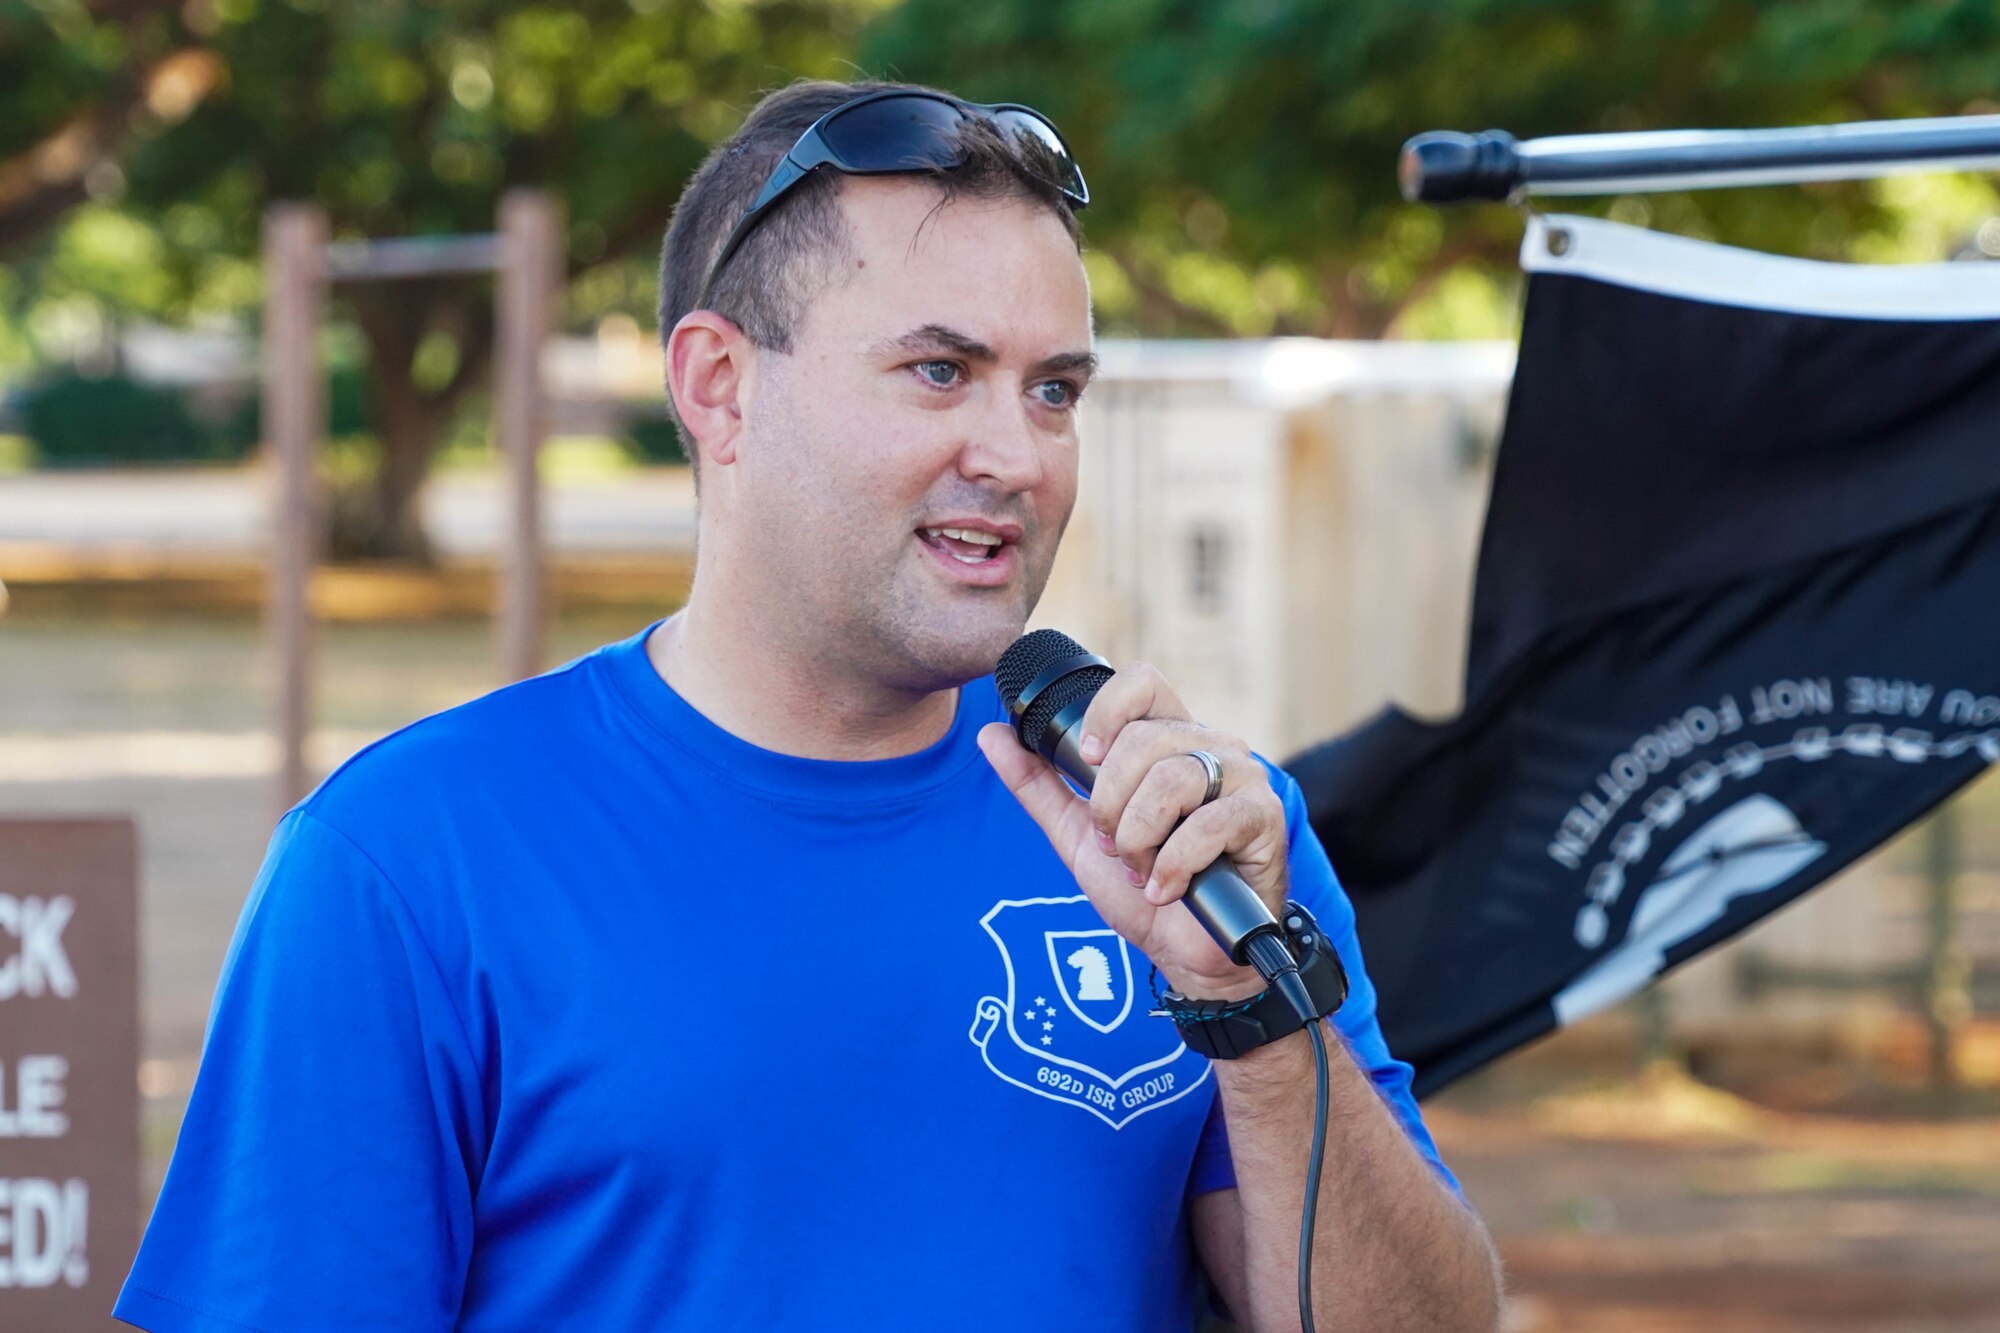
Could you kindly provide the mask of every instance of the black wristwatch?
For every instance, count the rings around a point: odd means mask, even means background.
[[[1305,1022],[1277,990],[1267,988],[1256,996],[1234,1001],[1193,999],[1170,990],[1163,995],[1154,991],[1158,1006],[1151,1013],[1173,1019],[1187,1048],[1213,1059],[1233,1059],[1304,1029]],[[1323,1017],[1337,1011],[1347,995],[1348,978],[1331,941],[1322,933],[1312,915],[1297,902],[1288,902],[1280,924],[1317,1013]]]

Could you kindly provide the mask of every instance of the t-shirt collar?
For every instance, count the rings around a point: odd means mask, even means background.
[[[628,639],[603,646],[595,655],[624,702],[658,733],[687,755],[708,765],[733,782],[773,794],[832,803],[877,802],[922,794],[958,776],[971,763],[985,764],[974,737],[982,725],[1005,717],[990,675],[968,682],[961,688],[952,725],[938,741],[915,753],[878,760],[848,761],[799,757],[760,747],[729,732],[693,707],[658,674],[646,652],[646,640],[661,621],[655,621]]]

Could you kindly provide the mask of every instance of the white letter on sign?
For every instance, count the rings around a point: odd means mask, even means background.
[[[6,1062],[0,1060],[0,1138],[23,1137],[60,1137],[68,1131],[69,1123],[66,1115],[55,1109],[62,1104],[65,1094],[63,1083],[68,1071],[66,1057],[55,1055],[27,1055],[16,1061],[14,1075],[14,1111],[8,1111]]]
[[[59,1183],[46,1179],[0,1179],[0,1287],[49,1287],[60,1279],[72,1287],[82,1286],[88,1279],[87,1239],[88,1225],[88,1187],[85,1181],[72,1179]]]
[[[46,1179],[18,1179],[13,1182],[14,1281],[21,1287],[35,1288],[53,1285],[61,1272],[67,1249],[61,1197],[54,1182]]]
[[[60,938],[73,913],[73,901],[65,896],[45,900],[31,895],[22,899],[0,893],[0,935],[11,935],[21,941],[16,955],[0,961],[0,1000],[12,999],[17,995],[40,996],[46,989],[58,997],[69,998],[76,994],[76,980]]]

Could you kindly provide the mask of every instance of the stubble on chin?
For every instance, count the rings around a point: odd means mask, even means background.
[[[1001,653],[1020,633],[1027,619],[1018,590],[1008,587],[986,604],[970,606],[904,605],[888,613],[878,625],[887,655],[897,661],[893,671],[905,688],[926,692],[955,687],[992,671]]]
[[[861,595],[873,598],[872,635],[882,649],[886,667],[898,686],[919,693],[952,688],[992,672],[1003,651],[1020,636],[1047,580],[1049,562],[1045,559],[1037,570],[1024,570],[1005,586],[997,588],[947,590],[936,585],[935,577],[923,568],[906,569]]]

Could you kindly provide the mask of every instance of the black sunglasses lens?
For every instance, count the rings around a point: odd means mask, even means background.
[[[960,161],[954,135],[964,116],[957,108],[931,97],[898,96],[862,103],[831,117],[820,126],[820,136],[842,169],[862,173],[884,173],[932,167],[952,167]]]
[[[1088,201],[1088,193],[1079,168],[1066,145],[1052,125],[1038,115],[1021,109],[1007,108],[993,113],[993,121],[1006,130],[1035,139],[1049,151],[1058,174],[1054,184],[1078,204]]]

